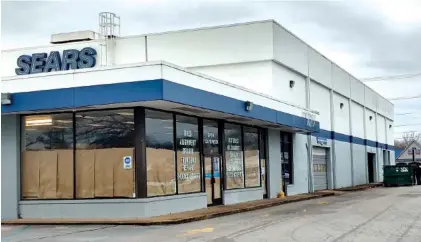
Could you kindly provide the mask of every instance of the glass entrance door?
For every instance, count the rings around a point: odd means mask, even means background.
[[[221,182],[222,168],[222,162],[220,150],[219,134],[218,123],[215,121],[207,120],[203,120],[203,149],[205,173],[205,188],[207,195],[208,205],[222,204],[221,190],[222,186]]]
[[[221,158],[218,156],[213,156],[211,157],[206,157],[204,158],[205,164],[205,179],[206,189],[207,195],[208,205],[221,204],[222,201],[221,196]]]

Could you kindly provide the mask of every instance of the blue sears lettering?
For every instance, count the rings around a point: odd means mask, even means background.
[[[90,47],[85,47],[81,51],[73,49],[64,50],[61,57],[59,51],[53,51],[48,55],[45,53],[35,53],[31,55],[24,55],[20,56],[17,60],[17,68],[15,68],[15,73],[18,75],[23,75],[40,73],[44,72],[45,73],[55,71],[88,68],[93,68],[96,64],[96,57],[97,53],[96,50]]]

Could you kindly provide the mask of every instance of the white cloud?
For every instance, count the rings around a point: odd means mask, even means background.
[[[383,0],[315,1],[255,1],[223,0],[215,1],[195,0],[178,0],[86,1],[54,1],[2,2],[1,18],[2,36],[2,49],[48,44],[51,33],[90,29],[98,30],[97,13],[104,11],[111,11],[121,16],[122,22],[121,30],[123,35],[131,35],[221,24],[266,19],[274,19],[349,72],[358,78],[421,72],[421,0]],[[404,81],[371,83],[372,87],[381,94],[387,97],[405,96],[419,89],[420,81],[413,85],[409,85]],[[421,99],[395,101],[396,112],[421,108]],[[407,115],[406,119],[419,119]]]

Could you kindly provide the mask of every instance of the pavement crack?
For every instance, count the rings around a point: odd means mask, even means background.
[[[374,216],[362,223],[358,224],[358,225],[347,232],[343,234],[337,238],[332,241],[332,242],[336,242],[348,236],[357,230],[366,225],[377,218],[391,208],[394,204],[392,204],[380,212],[378,213]]]
[[[33,238],[21,240],[15,241],[13,242],[22,242],[26,241],[39,240],[51,238],[57,238],[57,237],[69,235],[82,233],[87,232],[97,231],[106,229],[114,227],[117,227],[117,225],[114,225],[110,226],[105,226],[97,228],[82,230],[65,233],[60,233],[58,234],[45,236]]]
[[[418,220],[419,219],[421,219],[421,212],[420,212],[413,221],[402,234],[398,239],[396,242],[399,242],[403,240],[404,238],[408,233],[414,226],[415,224]]]

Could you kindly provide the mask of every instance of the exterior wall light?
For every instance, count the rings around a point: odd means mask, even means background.
[[[369,116],[369,120],[372,120],[373,117],[371,116]]]
[[[340,103],[340,108],[342,109],[344,107],[344,103]]]
[[[290,88],[293,88],[295,85],[295,81],[294,80],[290,80],[289,83]]]
[[[392,126],[390,123],[389,128],[389,129],[393,127]]]
[[[4,105],[10,105],[12,102],[11,98],[11,94],[9,93],[1,93],[1,104]]]
[[[249,101],[246,101],[245,104],[245,110],[247,111],[251,111],[253,107],[253,103]]]

